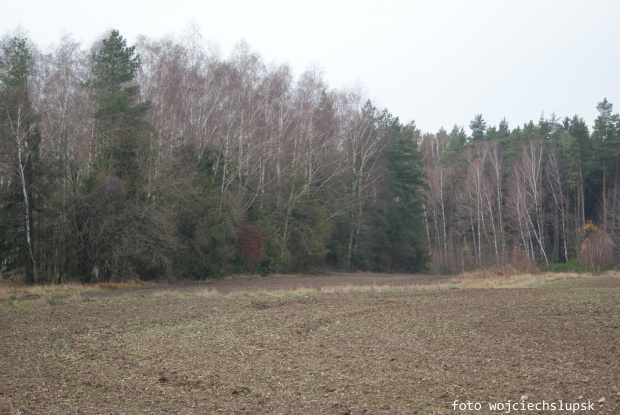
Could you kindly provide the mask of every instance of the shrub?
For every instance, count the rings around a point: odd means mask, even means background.
[[[585,266],[586,271],[596,273],[600,273],[607,265],[613,261],[613,242],[606,232],[591,225],[587,236],[581,245],[578,257]]]
[[[546,271],[553,272],[563,273],[570,272],[575,272],[579,273],[585,271],[585,267],[583,263],[578,259],[574,258],[565,263],[553,263],[548,265],[545,269]]]

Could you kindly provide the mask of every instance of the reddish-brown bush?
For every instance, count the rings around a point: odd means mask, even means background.
[[[237,239],[236,246],[237,250],[243,254],[246,265],[254,267],[260,263],[264,258],[265,254],[264,243],[266,236],[265,232],[261,229],[255,226],[250,225],[243,219],[237,226]]]

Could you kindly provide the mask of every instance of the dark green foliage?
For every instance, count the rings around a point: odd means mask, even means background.
[[[472,120],[470,124],[470,128],[472,131],[472,139],[474,142],[482,140],[486,138],[486,134],[487,126],[486,121],[483,119],[481,113],[475,116],[474,120]]]
[[[135,47],[127,47],[126,41],[120,34],[118,30],[112,30],[108,38],[103,39],[100,50],[93,55],[93,59],[94,63],[93,68],[94,78],[91,82],[91,86],[103,97],[108,97],[120,94],[128,89],[123,85],[133,80],[141,64],[139,56],[135,55]],[[136,90],[134,85],[131,89]]]
[[[278,235],[273,235],[276,239],[271,242],[279,247],[279,251],[270,253],[267,249],[267,259],[278,264],[280,272],[293,272],[297,271],[308,272],[324,264],[325,258],[329,251],[327,247],[331,234],[332,225],[327,219],[326,207],[319,201],[317,193],[311,190],[307,191],[302,191],[305,185],[303,177],[298,176],[290,178],[285,195],[298,194],[297,200],[294,204],[290,204],[278,217],[273,217],[268,220],[279,229]]]
[[[0,45],[0,150],[0,162],[6,166],[3,176],[4,183],[0,184],[0,207],[3,211],[0,215],[0,234],[3,240],[0,245],[1,270],[17,272],[24,270],[27,282],[33,285],[36,281],[36,272],[37,252],[35,248],[34,216],[40,207],[38,198],[42,197],[43,171],[40,165],[40,152],[41,136],[37,127],[38,116],[31,104],[29,93],[31,78],[34,72],[34,62],[27,39],[15,35]]]
[[[326,247],[331,233],[331,225],[327,220],[327,215],[324,207],[315,200],[310,199],[307,203],[295,209],[292,216],[291,233],[291,237],[288,242],[287,250],[289,257],[290,266],[289,270],[299,270],[308,272],[323,264],[326,255],[328,251]]]
[[[20,269],[24,269],[28,260],[28,256],[23,233],[22,218],[23,209],[20,195],[16,186],[4,186],[0,195],[0,263],[4,272],[16,271]]]
[[[568,182],[571,188],[574,189],[581,183],[589,165],[591,164],[591,156],[592,148],[588,128],[584,120],[575,115],[571,121],[568,129],[569,137],[567,148],[567,160]]]
[[[402,272],[419,272],[427,269],[429,259],[428,248],[425,232],[424,209],[424,195],[423,191],[426,187],[425,178],[422,172],[422,159],[414,137],[415,127],[403,127],[396,122],[391,127],[391,133],[396,136],[389,149],[389,176],[388,180],[389,192],[389,201],[387,205],[386,223],[387,231],[381,245],[376,248],[379,269],[385,266],[387,270]]]
[[[609,190],[613,187],[617,180],[616,175],[616,168],[618,163],[617,156],[620,146],[620,132],[618,129],[620,122],[618,114],[613,114],[613,105],[605,99],[596,106],[599,114],[595,121],[591,137],[593,158],[597,161],[591,164],[591,180],[594,184],[592,193],[600,195],[600,198],[607,197]],[[603,189],[606,193],[603,197]]]
[[[171,259],[174,251],[176,238],[174,225],[166,208],[154,203],[134,203],[126,202],[121,197],[112,196],[101,189],[97,198],[98,191],[92,192],[87,202],[83,207],[81,222],[83,226],[81,231],[85,234],[82,259],[86,262],[80,264],[81,275],[96,274],[99,280],[138,278],[145,280],[157,279],[170,275],[172,266]]]
[[[33,58],[26,38],[16,37],[11,38],[1,47],[2,51],[2,59],[0,59],[0,83],[4,92],[20,93],[22,99],[27,99],[26,91],[28,86],[28,80],[33,71]]]
[[[562,273],[569,272],[575,272],[580,273],[585,271],[585,267],[583,263],[577,258],[573,258],[565,263],[554,263],[550,264],[544,268],[545,271]]]
[[[449,135],[450,139],[448,146],[444,152],[442,156],[442,163],[448,165],[454,164],[464,148],[468,145],[468,138],[463,128],[455,125]]]
[[[140,58],[135,53],[135,47],[127,47],[126,40],[114,29],[107,38],[103,40],[101,49],[93,55],[93,79],[87,84],[97,105],[94,115],[104,150],[102,163],[108,167],[109,173],[120,177],[128,186],[130,191],[136,193],[143,185],[140,180],[142,164],[148,155],[147,135],[152,128],[144,119],[150,107],[150,102],[138,102],[139,85],[132,83],[136,73],[140,66]]]
[[[148,135],[152,128],[144,118],[150,106],[149,102],[138,102],[139,85],[132,82],[141,63],[133,47],[127,47],[125,39],[114,29],[93,57],[93,75],[87,86],[96,105],[94,116],[102,149],[99,167],[85,178],[82,196],[76,200],[76,214],[73,219],[78,234],[76,238],[76,257],[72,261],[76,273],[88,279],[93,275],[100,280],[133,278],[152,279],[171,275],[173,268],[173,252],[179,245],[175,227],[173,205],[165,205],[147,194],[146,172],[149,161]],[[157,189],[151,188],[152,193],[158,192],[163,201],[169,190],[161,187]]]

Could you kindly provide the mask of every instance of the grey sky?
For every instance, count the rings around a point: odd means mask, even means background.
[[[481,113],[489,125],[497,125],[505,116],[511,128],[554,112],[558,117],[581,115],[590,126],[597,115],[596,104],[605,97],[615,105],[614,112],[620,111],[620,0],[526,0],[512,1],[490,0],[379,1],[321,0],[305,1],[283,0],[260,0],[194,1],[186,0],[118,1],[29,0],[21,2],[4,2],[0,16],[0,31],[4,33],[20,25],[27,30],[32,40],[43,49],[58,41],[63,33],[69,33],[86,47],[107,30],[117,28],[132,44],[140,33],[153,38],[166,34],[181,35],[193,19],[206,39],[218,43],[224,55],[228,55],[236,42],[243,39],[269,63],[290,63],[297,76],[311,65],[319,65],[332,89],[362,85],[367,95],[381,107],[387,108],[404,122],[415,120],[418,127],[426,132],[435,132],[443,125],[448,131],[455,124],[467,127],[476,114]]]

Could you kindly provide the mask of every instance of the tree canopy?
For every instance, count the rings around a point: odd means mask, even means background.
[[[591,267],[614,266],[620,241],[620,193],[617,189],[620,163],[620,118],[606,98],[597,105],[599,115],[591,129],[580,116],[544,118],[511,128],[506,118],[495,127],[477,113],[467,128],[456,124],[450,131],[422,134],[413,123],[405,125],[358,91],[331,89],[316,69],[294,77],[288,65],[268,65],[246,44],[239,45],[228,59],[212,53],[203,45],[168,38],[156,40],[143,37],[132,46],[114,29],[87,51],[66,37],[53,50],[41,52],[24,37],[6,36],[0,46],[0,269],[2,275],[22,275],[31,283],[67,280],[100,281],[130,279],[212,278],[235,273],[313,272],[322,271],[455,272],[480,267],[535,267],[565,263]]]

